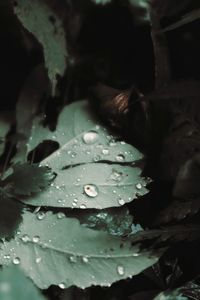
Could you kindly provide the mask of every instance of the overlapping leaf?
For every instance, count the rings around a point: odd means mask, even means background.
[[[48,75],[50,80],[52,84],[52,94],[55,95],[55,90],[57,82],[57,76],[63,76],[66,68],[66,60],[67,54],[65,34],[61,21],[44,1],[36,0],[35,1],[29,0],[16,0],[15,3],[14,10],[17,16],[23,25],[28,31],[32,33],[41,44],[43,46],[45,63],[48,71]]]
[[[63,288],[73,285],[83,288],[93,285],[97,285],[108,286],[114,282],[137,274],[150,266],[156,262],[160,254],[158,253],[156,257],[147,252],[140,252],[138,246],[131,247],[131,240],[114,237],[104,232],[96,231],[81,226],[77,220],[66,218],[60,215],[53,215],[50,211],[41,218],[41,214],[36,215],[26,211],[23,222],[19,229],[19,233],[14,239],[9,242],[5,242],[1,245],[0,256],[0,263],[3,265],[18,264],[24,271],[36,284],[39,288],[46,288],[50,285],[55,284]]]
[[[57,176],[51,186],[45,191],[28,199],[23,200],[24,202],[33,205],[38,206],[93,208],[101,209],[110,207],[121,206],[135,198],[146,193],[145,187],[147,180],[141,177],[141,168],[137,166],[138,162],[144,157],[136,148],[122,141],[118,141],[108,130],[100,124],[92,113],[88,103],[84,101],[71,104],[61,112],[56,130],[52,132],[41,126],[39,120],[35,122],[29,144],[29,150],[33,150],[40,143],[45,140],[51,140],[59,143],[59,149],[45,159],[39,164],[42,166],[49,166]]]

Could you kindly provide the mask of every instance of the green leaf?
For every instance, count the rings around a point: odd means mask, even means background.
[[[25,300],[29,299],[34,300],[44,300],[45,298],[41,295],[39,291],[29,279],[24,276],[23,272],[18,268],[13,266],[11,267],[4,267],[4,268],[0,270],[0,299],[3,300],[14,300],[16,299]]]
[[[6,190],[10,192],[13,196],[28,196],[34,193],[38,193],[49,186],[50,182],[54,179],[55,175],[52,173],[48,167],[41,167],[36,164],[31,165],[27,163],[23,163],[25,164],[17,164],[12,167],[13,169],[13,173],[6,178],[3,182],[3,184]]]
[[[2,243],[0,251],[0,264],[5,265],[18,264],[25,273],[28,276],[34,281],[37,286],[44,289],[53,284],[58,285],[63,288],[73,285],[84,288],[94,285],[109,286],[114,282],[138,274],[156,262],[161,253],[154,256],[147,252],[140,252],[139,247],[137,246],[132,247],[130,239],[124,239],[112,236],[106,233],[92,230],[80,225],[76,219],[62,218],[49,212],[42,216],[26,212],[23,217],[23,222],[19,229],[19,234],[11,241]]]
[[[101,125],[91,111],[88,103],[84,101],[80,101],[67,106],[60,115],[56,131],[52,132],[40,125],[40,121],[35,122],[29,144],[29,150],[32,150],[44,140],[51,140],[59,143],[59,149],[45,159],[39,164],[42,166],[49,166],[57,176],[51,186],[45,191],[28,199],[23,200],[25,203],[37,206],[43,206],[79,208],[95,208],[100,209],[120,206],[131,201],[139,195],[144,195],[147,191],[145,187],[147,180],[141,177],[141,168],[136,164],[144,157],[136,148],[122,141],[117,140],[110,131]]]
[[[43,48],[46,67],[48,71],[48,75],[52,85],[52,93],[54,97],[57,81],[57,76],[63,76],[65,72],[66,68],[66,60],[67,54],[65,32],[61,21],[48,5],[44,1],[36,0],[35,1],[29,0],[16,0],[15,2],[14,11],[24,27],[35,36],[35,37],[41,44]]]

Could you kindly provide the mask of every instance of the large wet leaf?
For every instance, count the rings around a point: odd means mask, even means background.
[[[3,300],[12,300],[16,299],[25,300],[29,299],[34,300],[43,300],[45,299],[39,291],[29,279],[25,277],[25,276],[22,271],[19,270],[19,268],[13,266],[11,267],[4,267],[4,268],[0,270],[0,299]]]
[[[57,175],[54,181],[46,191],[27,199],[23,200],[26,203],[37,206],[67,207],[92,208],[96,208],[100,209],[124,205],[126,203],[131,201],[138,196],[146,193],[145,185],[147,180],[141,177],[141,169],[138,165],[138,161],[142,159],[143,155],[134,147],[122,141],[118,141],[117,138],[112,135],[109,130],[101,125],[91,111],[88,103],[83,101],[71,104],[61,112],[56,130],[52,132],[41,126],[39,120],[35,122],[29,144],[29,150],[33,150],[36,146],[45,140],[51,140],[59,143],[59,149],[45,159],[39,164],[42,166],[49,166],[52,170]]]
[[[19,265],[25,273],[28,276],[35,282],[38,287],[45,288],[53,284],[59,285],[62,289],[73,285],[83,288],[93,285],[97,285],[108,286],[114,282],[135,275],[139,273],[153,264],[158,260],[158,257],[150,255],[148,252],[140,252],[138,246],[131,247],[131,240],[112,236],[104,232],[96,231],[81,226],[77,220],[66,218],[59,214],[55,215],[49,212],[42,216],[26,212],[24,215],[24,219],[15,238],[9,242],[5,241],[1,246],[0,255],[0,262],[3,266],[12,264]]]
[[[43,1],[37,0],[16,0],[14,8],[15,13],[25,28],[34,35],[36,39],[40,42],[43,47],[44,53],[44,58],[49,78],[52,84],[52,93],[54,96],[58,76],[63,76],[66,69],[66,60],[67,54],[65,34],[61,20],[57,17],[50,7]]]

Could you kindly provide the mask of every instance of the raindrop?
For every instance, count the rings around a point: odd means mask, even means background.
[[[71,157],[74,158],[76,157],[77,153],[76,152],[72,152]]]
[[[77,262],[77,260],[75,256],[70,256],[69,258],[70,262],[75,263]]]
[[[108,155],[109,154],[109,150],[107,149],[103,149],[102,152],[104,155]]]
[[[38,243],[40,239],[40,237],[38,236],[34,236],[32,240],[33,240],[34,243]]]
[[[86,205],[85,204],[81,204],[80,207],[80,209],[86,209]]]
[[[121,162],[125,160],[125,158],[123,154],[119,154],[116,156],[116,160],[119,162]]]
[[[28,243],[26,242],[30,241],[30,237],[26,234],[24,234],[21,238],[21,239],[24,243]]]
[[[37,257],[35,260],[37,264],[41,262],[42,258],[41,257]]]
[[[10,259],[10,255],[9,254],[5,254],[7,255],[4,255],[5,260],[6,259]]]
[[[58,212],[57,214],[57,218],[60,219],[61,219],[65,218],[65,214],[62,212]]]
[[[136,187],[139,191],[142,187],[142,184],[141,183],[137,183],[136,186]]]
[[[44,219],[46,215],[45,212],[39,212],[37,215],[37,219],[39,220],[43,220]]]
[[[133,253],[134,258],[135,257],[137,257],[141,254],[137,253]]]
[[[83,139],[84,143],[89,144],[94,144],[98,139],[98,133],[95,131],[90,131],[88,132],[83,135]]]
[[[90,184],[88,184],[84,186],[84,191],[89,197],[93,197],[93,198],[97,196],[98,194],[98,189],[96,185]]]
[[[122,180],[123,173],[121,172],[119,172],[115,170],[114,169],[110,177],[110,179],[111,179],[115,181],[119,181],[118,182]]]
[[[95,156],[93,160],[95,161],[93,162],[96,162],[100,160],[101,158],[102,157],[98,155],[96,156]]]
[[[13,260],[13,264],[17,265],[20,264],[20,258],[19,257],[15,257]]]
[[[117,266],[117,273],[122,276],[125,274],[125,271],[123,266]]]
[[[66,287],[65,283],[61,283],[57,285],[62,289],[65,289]]]
[[[84,263],[88,263],[89,259],[85,256],[84,257],[83,255],[82,260]]]
[[[121,198],[118,200],[119,205],[124,205],[125,204],[125,200]]]

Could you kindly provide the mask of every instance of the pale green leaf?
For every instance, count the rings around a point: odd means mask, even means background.
[[[46,191],[22,201],[26,203],[37,206],[43,206],[81,208],[95,208],[99,209],[120,206],[131,201],[139,195],[143,195],[147,192],[146,187],[147,180],[141,177],[141,168],[136,164],[144,157],[136,148],[124,142],[119,140],[111,134],[109,130],[100,124],[92,113],[87,102],[81,101],[67,106],[60,115],[56,130],[52,132],[41,126],[39,122],[34,124],[32,133],[29,143],[29,149],[31,150],[44,140],[52,140],[58,142],[60,146],[59,149],[45,159],[39,164],[42,166],[49,166],[57,176],[52,184]]]
[[[161,251],[155,256],[147,252],[140,252],[139,247],[131,245],[131,239],[124,239],[110,235],[104,232],[92,230],[80,225],[76,219],[67,218],[59,215],[53,215],[50,211],[43,216],[25,212],[23,221],[15,238],[11,241],[2,243],[0,253],[0,264],[5,265],[18,264],[25,274],[33,280],[37,286],[44,289],[53,284],[58,285],[63,288],[73,285],[83,288],[93,285],[110,286],[113,282],[136,275],[155,263],[158,259]]]

